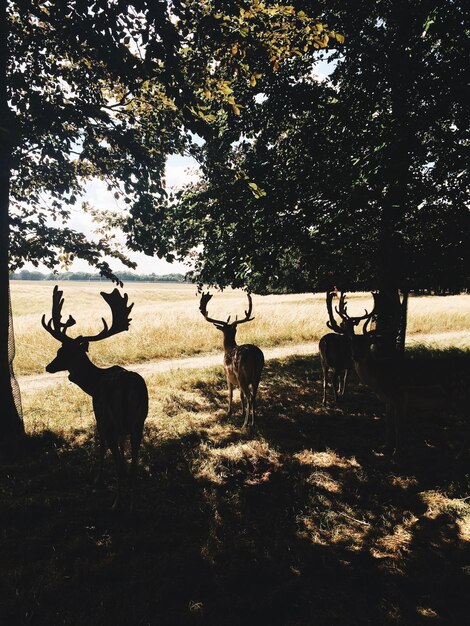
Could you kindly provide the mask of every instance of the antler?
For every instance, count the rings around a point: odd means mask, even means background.
[[[367,320],[366,325],[374,314],[375,310],[375,296],[374,299],[374,308],[370,314],[365,308],[365,314],[361,316],[355,316],[351,317],[347,312],[346,293],[342,292],[341,293],[339,304],[335,309],[337,313],[341,318],[345,326],[355,327],[363,320]]]
[[[199,309],[201,313],[207,321],[219,327],[224,327],[228,324],[228,320],[227,322],[208,317],[207,306],[208,302],[214,297],[208,292],[206,293],[202,293],[200,301]]]
[[[378,293],[376,292],[371,292],[374,300],[374,305],[372,310],[363,326],[363,334],[368,335],[369,335],[375,331],[371,331],[367,330],[367,328],[373,317],[374,317],[378,302]]]
[[[236,318],[235,322],[232,323],[236,325],[250,321],[251,321],[255,318],[249,316],[251,316],[252,308],[252,301],[251,294],[247,292],[248,304],[249,302],[248,310],[245,310],[245,318],[241,320],[239,320]]]
[[[52,303],[52,316],[48,323],[45,322],[45,313],[42,317],[41,322],[45,330],[57,340],[63,343],[73,338],[67,337],[67,329],[76,323],[72,316],[70,315],[66,322],[61,322],[62,308],[64,302],[63,291],[59,290],[57,285],[53,288]]]
[[[215,319],[208,316],[207,307],[208,302],[211,300],[212,296],[209,292],[201,295],[199,309],[201,313],[207,321],[213,324],[219,328],[223,328],[229,325],[230,321],[230,315],[225,323],[225,321]],[[236,318],[232,325],[236,325],[250,321],[255,318],[250,317],[252,310],[252,299],[250,294],[248,292],[247,296],[249,305],[247,310],[245,310],[245,316],[243,319],[239,320]]]
[[[81,336],[80,339],[84,341],[98,341],[128,330],[131,320],[129,316],[134,304],[127,305],[128,296],[125,292],[122,296],[116,287],[111,293],[101,292],[100,294],[112,310],[112,320],[111,327],[108,327],[106,320],[102,317],[103,326],[103,330],[95,336]]]
[[[340,334],[344,334],[345,330],[341,325],[339,325],[334,317],[332,306],[332,301],[336,294],[337,293],[333,291],[326,294],[326,303],[329,316],[329,321],[326,322],[326,326],[335,332]]]

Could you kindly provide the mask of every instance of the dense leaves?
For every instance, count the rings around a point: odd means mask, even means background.
[[[51,268],[57,264],[59,251],[65,260],[72,255],[84,258],[108,274],[109,269],[102,259],[104,254],[123,257],[113,246],[109,237],[103,236],[95,243],[64,226],[75,207],[79,207],[86,182],[93,178],[101,178],[119,198],[124,193],[129,200],[131,216],[137,214],[151,193],[159,193],[166,152],[179,149],[183,139],[171,107],[163,105],[135,113],[149,71],[155,72],[155,63],[147,63],[131,48],[130,37],[141,30],[142,25],[137,11],[123,2],[40,2],[9,2],[9,98],[13,131],[12,184],[10,201],[11,229],[11,268],[20,267],[24,261],[42,261]]]
[[[8,1],[9,55],[7,71],[9,118],[5,126],[13,150],[10,206],[11,242],[11,269],[19,268],[26,261],[43,262],[50,268],[77,255],[107,274],[111,273],[104,255],[127,261],[111,237],[102,234],[93,242],[63,225],[80,205],[87,181],[101,178],[120,203],[121,213],[110,225],[124,227],[131,247],[135,246],[134,232],[146,227],[150,217],[159,222],[153,208],[155,199],[163,196],[163,174],[167,154],[191,151],[192,133],[211,134],[210,126],[217,118],[226,120],[241,113],[236,91],[253,87],[261,74],[257,67],[276,69],[283,60],[311,48],[325,47],[330,37],[342,37],[324,29],[316,20],[288,5],[245,2],[242,8],[230,2],[145,2],[54,0],[39,3],[28,0]],[[145,251],[154,251],[144,238],[139,243]]]
[[[195,279],[208,284],[244,286],[260,291],[292,291],[329,288],[334,284],[347,288],[374,288],[382,286],[457,290],[468,286],[470,274],[467,249],[470,232],[468,209],[468,104],[466,96],[469,14],[460,3],[404,0],[397,2],[320,2],[317,6],[322,22],[345,35],[344,45],[337,42],[327,54],[332,72],[327,80],[318,81],[315,72],[316,51],[292,57],[280,64],[277,71],[257,78],[256,89],[244,91],[240,116],[232,120],[218,120],[218,132],[213,132],[200,154],[202,173],[201,181],[159,205],[155,245],[159,252],[182,258],[193,253]]]

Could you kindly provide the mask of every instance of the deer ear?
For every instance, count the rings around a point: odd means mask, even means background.
[[[89,346],[89,342],[87,341],[82,341],[80,342],[81,348],[82,346],[86,353],[87,351],[88,353]]]

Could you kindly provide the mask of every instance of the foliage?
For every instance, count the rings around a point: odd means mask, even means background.
[[[234,81],[242,82],[247,90],[258,80],[253,58],[276,69],[280,62],[306,48],[325,46],[330,35],[314,20],[286,4],[247,2],[241,9],[229,2],[191,0],[170,2],[107,0],[46,0],[40,3],[29,0],[0,0],[0,343],[4,348],[0,355],[0,391],[5,398],[5,416],[0,427],[2,434],[23,431],[12,397],[10,361],[6,346],[11,343],[8,286],[8,271],[20,268],[24,262],[43,263],[51,269],[60,264],[66,266],[76,257],[86,260],[104,275],[118,281],[105,257],[113,257],[132,267],[109,228],[117,226],[125,230],[128,247],[162,253],[153,235],[146,230],[150,217],[159,219],[154,210],[156,197],[164,195],[163,178],[166,155],[191,149],[191,131],[204,133],[220,112],[238,116],[240,109],[235,98]],[[79,205],[88,180],[101,178],[120,206],[116,213],[83,205],[98,223],[97,239],[89,239],[69,226],[72,210]]]
[[[103,179],[118,200],[124,193],[131,206],[130,213],[135,215],[150,193],[161,193],[161,180],[166,152],[179,149],[183,138],[171,109],[161,105],[136,117],[129,103],[139,98],[143,81],[149,69],[131,48],[130,38],[141,18],[130,5],[128,11],[122,2],[59,2],[51,0],[39,4],[26,1],[9,3],[9,58],[8,74],[13,146],[10,209],[11,238],[10,249],[12,270],[27,261],[42,262],[52,269],[59,261],[72,261],[74,256],[85,259],[109,276],[110,268],[102,259],[104,255],[117,257],[128,265],[132,265],[113,243],[113,236],[103,233],[95,243],[66,226],[73,210],[78,207],[87,181],[93,178]]]
[[[110,270],[103,256],[115,257],[132,267],[107,227],[119,226],[127,232],[129,246],[135,245],[133,232],[146,225],[156,197],[163,196],[163,178],[166,155],[191,149],[191,131],[206,134],[213,119],[241,113],[235,98],[240,85],[249,88],[259,77],[253,59],[276,68],[286,59],[312,47],[324,47],[336,33],[329,33],[314,19],[288,5],[274,3],[266,5],[255,0],[237,8],[230,2],[153,2],[54,0],[38,3],[26,0],[8,2],[9,35],[8,92],[10,118],[3,128],[13,145],[10,208],[11,240],[11,269],[20,268],[25,261],[45,263],[51,269],[59,262],[67,264],[75,257],[83,258],[109,276]],[[90,209],[97,221],[104,223],[95,242],[67,226],[71,214],[80,204],[88,180],[103,179],[121,207],[117,214]],[[142,237],[141,248],[149,248]]]
[[[193,254],[195,280],[203,284],[244,286],[261,292],[315,290],[338,287],[371,289],[387,282],[401,287],[458,290],[469,285],[470,270],[467,249],[470,232],[468,214],[468,133],[464,62],[469,35],[466,9],[454,2],[405,1],[395,2],[320,2],[317,8],[323,21],[345,35],[345,43],[327,53],[333,71],[327,80],[318,81],[315,75],[315,55],[307,54],[288,59],[278,70],[257,80],[256,90],[245,93],[240,116],[211,137],[201,151],[202,179],[160,205],[156,240],[168,254],[181,258]]]

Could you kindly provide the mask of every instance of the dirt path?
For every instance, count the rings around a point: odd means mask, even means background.
[[[174,359],[165,359],[147,362],[139,364],[130,364],[125,367],[139,373],[145,377],[158,373],[181,369],[194,369],[208,367],[216,365],[222,365],[222,355],[220,351],[213,354],[207,354],[199,356]],[[18,377],[18,382],[22,392],[32,393],[46,389],[67,381],[68,373],[63,372],[52,374],[45,373]],[[282,346],[263,349],[266,360],[275,359],[293,355],[317,354],[317,346],[316,341],[302,344]]]
[[[145,377],[158,373],[181,369],[194,369],[208,367],[216,365],[222,365],[222,356],[220,352],[176,359],[163,359],[137,364],[130,364],[126,367],[141,374]],[[17,377],[22,392],[33,393],[55,386],[67,380],[67,373],[50,374],[40,374]],[[435,343],[451,345],[456,342],[460,344],[463,340],[470,348],[470,340],[468,331],[416,335],[409,338],[408,344],[430,344]],[[263,349],[266,360],[276,359],[296,355],[318,354],[317,342],[313,341],[306,343],[289,345]]]

